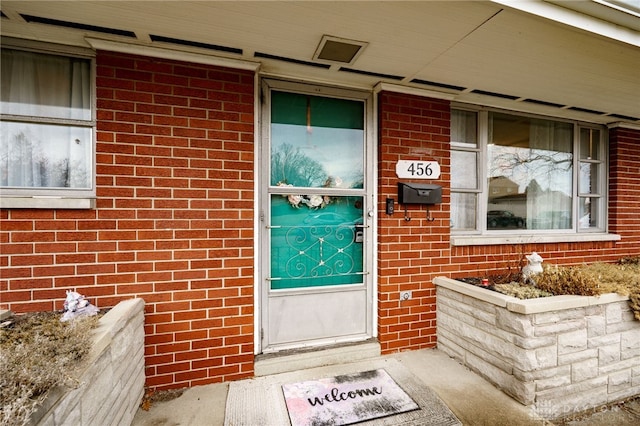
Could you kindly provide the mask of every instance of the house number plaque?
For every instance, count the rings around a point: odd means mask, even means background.
[[[399,160],[396,165],[396,173],[399,178],[424,179],[435,179],[439,178],[441,173],[439,163],[435,161],[423,161]]]

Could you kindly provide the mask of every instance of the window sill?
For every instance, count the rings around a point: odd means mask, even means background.
[[[493,245],[516,244],[551,243],[578,242],[620,241],[621,236],[617,234],[599,233],[580,233],[578,234],[573,234],[521,235],[500,235],[496,236],[478,235],[465,235],[451,236],[451,246],[478,246]]]
[[[95,198],[69,198],[45,196],[35,196],[33,197],[0,197],[0,208],[3,209],[91,209],[95,208]]]

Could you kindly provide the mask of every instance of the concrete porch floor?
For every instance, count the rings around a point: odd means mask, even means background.
[[[425,349],[372,358],[369,359],[393,358],[398,361],[418,379],[435,391],[442,400],[464,425],[481,425],[504,426],[549,425],[584,426],[610,425],[629,426],[640,424],[640,399],[629,403],[623,408],[611,409],[583,416],[578,420],[564,422],[549,422],[541,418],[531,409],[522,405],[505,394],[481,377],[437,349]],[[169,401],[155,403],[148,412],[139,409],[133,421],[132,426],[175,426],[179,425],[208,426],[223,426],[229,383],[221,383],[187,389],[180,397]],[[346,356],[339,364],[344,368],[344,364],[366,365],[367,359],[354,360]],[[234,425],[237,426],[286,426],[276,424],[272,425]],[[566,412],[571,412],[563,407],[556,407]],[[273,373],[275,378],[282,373]],[[360,424],[375,424],[374,421]]]

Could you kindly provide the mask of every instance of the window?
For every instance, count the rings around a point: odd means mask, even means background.
[[[575,122],[492,111],[453,110],[451,124],[451,225],[454,233],[497,235],[519,233],[573,233],[606,230],[604,221],[606,164],[602,129],[583,125]]]
[[[94,124],[92,83],[92,62],[91,58],[48,54],[37,51],[3,48],[1,54],[1,135],[3,143],[0,148],[0,185],[3,197],[24,197],[51,196],[75,198],[94,196]]]
[[[476,229],[478,198],[480,191],[477,166],[479,155],[477,112],[453,110],[451,116],[451,163],[452,167],[451,180],[451,225],[454,230],[472,230]]]

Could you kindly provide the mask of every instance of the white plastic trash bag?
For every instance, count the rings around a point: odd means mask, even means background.
[[[74,291],[66,291],[67,295],[64,304],[65,311],[61,319],[64,322],[79,317],[96,315],[99,311],[99,309],[93,305],[82,295]]]

